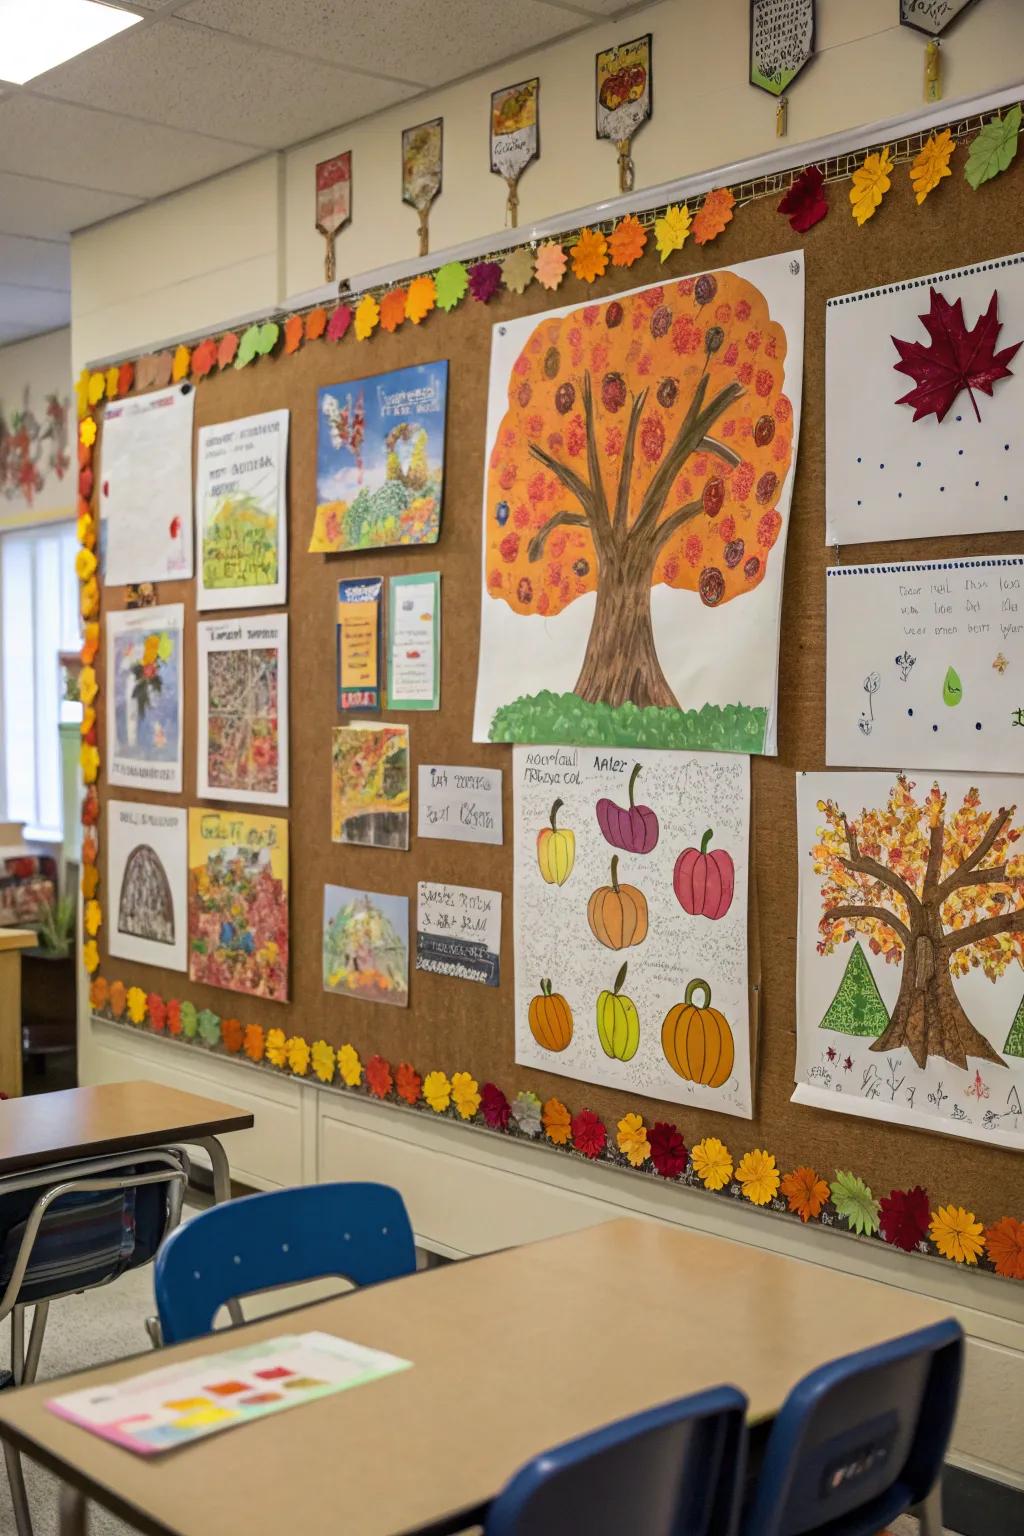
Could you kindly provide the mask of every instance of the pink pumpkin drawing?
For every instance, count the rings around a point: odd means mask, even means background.
[[[659,822],[655,812],[649,805],[636,805],[634,799],[635,784],[642,765],[637,763],[630,777],[628,789],[629,805],[625,809],[607,797],[599,799],[596,806],[597,820],[603,836],[611,846],[636,854],[646,854],[653,850],[659,839]]]
[[[675,864],[673,876],[673,889],[679,903],[688,914],[718,920],[725,916],[732,903],[735,887],[735,868],[731,855],[723,849],[707,850],[714,831],[709,827],[702,838],[700,849],[689,847],[680,854]]]

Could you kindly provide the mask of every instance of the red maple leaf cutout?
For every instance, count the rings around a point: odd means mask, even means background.
[[[1020,340],[996,353],[995,348],[1001,327],[998,317],[998,295],[994,290],[988,306],[971,330],[966,329],[960,298],[952,305],[934,288],[930,288],[930,310],[919,317],[931,340],[931,345],[891,338],[902,360],[893,368],[915,379],[915,387],[895,402],[914,406],[914,422],[933,412],[940,423],[962,390],[968,390],[977,419],[982,420],[974,389],[992,396],[994,381],[1013,375],[1008,365],[1021,345]]]

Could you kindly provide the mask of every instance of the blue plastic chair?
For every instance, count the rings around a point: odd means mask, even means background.
[[[877,1536],[893,1519],[913,1508],[919,1515],[923,1536],[941,1536],[940,1474],[956,1411],[963,1357],[963,1334],[953,1319],[836,1360],[808,1374],[790,1393],[771,1428],[753,1498],[742,1522],[742,1536],[804,1536],[810,1532],[831,1536]]]
[[[570,1531],[586,1531],[588,1536],[619,1536],[631,1530],[646,1536],[733,1536],[738,1515],[745,1455],[746,1398],[737,1389],[723,1386],[638,1413],[545,1452],[518,1471],[491,1505],[485,1524],[485,1536],[563,1536]]]
[[[155,1290],[163,1343],[178,1343],[210,1332],[218,1309],[230,1300],[274,1287],[336,1276],[362,1286],[414,1273],[416,1266],[414,1238],[407,1211],[399,1193],[389,1186],[370,1183],[331,1183],[257,1194],[214,1206],[177,1229],[161,1248],[155,1264]]]

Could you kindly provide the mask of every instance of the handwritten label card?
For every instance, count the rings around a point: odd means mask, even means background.
[[[388,592],[388,705],[394,710],[435,710],[439,709],[440,591],[440,574],[436,571],[390,577]]]
[[[462,766],[420,764],[418,771],[418,833],[419,837],[483,843],[499,845],[503,842],[502,804],[502,770]]]
[[[338,710],[376,710],[381,704],[381,670],[380,663],[383,578],[341,580],[338,584],[337,627]]]
[[[454,977],[496,987],[499,983],[501,916],[501,893],[478,889],[420,881],[418,885],[417,905],[416,969]]]

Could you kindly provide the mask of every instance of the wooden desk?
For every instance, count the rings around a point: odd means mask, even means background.
[[[22,1092],[22,1029],[21,1006],[21,950],[33,947],[38,943],[38,934],[32,930],[0,927],[0,1091],[12,1098],[19,1097]]]
[[[382,1536],[471,1525],[515,1468],[547,1447],[628,1413],[723,1382],[736,1383],[749,1395],[753,1420],[773,1415],[798,1377],[833,1357],[937,1321],[944,1310],[912,1294],[718,1239],[627,1218],[563,1237],[434,1270],[237,1329],[231,1343],[320,1328],[412,1360],[411,1370],[148,1460],[101,1440],[49,1412],[43,1404],[55,1395],[137,1374],[218,1348],[207,1339],[0,1396],[0,1436],[48,1467],[79,1493],[65,1500],[66,1531],[74,1530],[83,1492],[146,1532],[166,1536],[255,1536],[289,1529],[307,1536]]]

